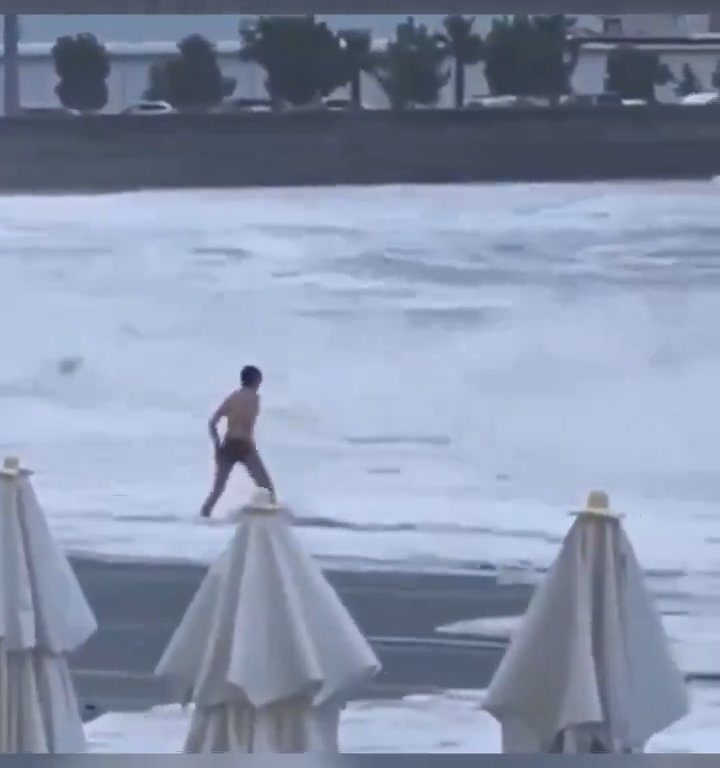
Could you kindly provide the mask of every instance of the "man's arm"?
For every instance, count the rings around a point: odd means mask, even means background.
[[[260,400],[259,395],[255,394],[248,405],[247,412],[247,424],[248,434],[251,438],[253,443],[255,442],[255,428],[259,413],[260,407]]]
[[[218,423],[222,418],[226,416],[227,409],[229,398],[226,398],[212,415],[208,423],[209,434],[216,449],[220,446],[220,439],[217,430]]]

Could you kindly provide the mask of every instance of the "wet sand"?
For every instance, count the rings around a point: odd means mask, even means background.
[[[504,585],[485,575],[455,575],[329,570],[325,573],[372,644],[384,667],[373,689],[360,694],[397,696],[407,692],[437,688],[485,688],[505,647],[493,638],[453,639],[436,634],[436,627],[463,619],[515,615],[524,612],[532,590],[526,585]],[[143,709],[168,700],[164,685],[152,677],[153,669],[206,571],[203,567],[188,564],[114,563],[84,558],[71,561],[98,619],[99,631],[72,659],[80,699],[86,718],[107,710]]]

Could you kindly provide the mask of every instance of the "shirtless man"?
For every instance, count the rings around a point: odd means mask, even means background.
[[[254,430],[259,411],[259,399],[258,390],[262,381],[262,375],[259,369],[253,366],[245,366],[241,373],[241,388],[237,389],[228,396],[212,416],[209,422],[209,431],[215,450],[216,471],[212,489],[201,509],[201,516],[209,517],[214,507],[224,490],[231,472],[235,464],[240,463],[244,465],[250,476],[257,486],[268,490],[274,502],[275,491],[270,477],[260,457],[255,444]],[[222,418],[226,418],[226,429],[224,437],[221,442],[217,429],[218,423]]]

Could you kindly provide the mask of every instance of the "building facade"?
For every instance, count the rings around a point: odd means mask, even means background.
[[[706,33],[710,31],[710,18],[709,14],[701,15],[673,14],[623,14],[600,16],[599,19],[602,33],[611,36],[624,36],[632,38],[641,37],[681,37],[689,35]]]

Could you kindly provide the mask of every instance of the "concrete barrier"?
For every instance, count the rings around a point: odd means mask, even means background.
[[[10,118],[0,121],[0,191],[116,190],[146,188],[265,186],[575,180],[639,178],[693,178],[720,175],[720,106],[690,107],[656,105],[645,107],[482,109],[474,111],[422,110],[409,112],[319,113],[223,115],[92,116],[76,118]]]

